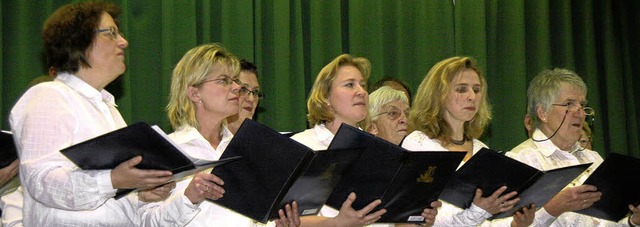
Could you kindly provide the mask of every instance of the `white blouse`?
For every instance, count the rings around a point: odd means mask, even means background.
[[[578,142],[575,143],[570,151],[564,151],[555,146],[551,140],[546,140],[542,142],[537,142],[531,139],[528,139],[505,154],[508,156],[527,164],[540,170],[547,170],[587,163],[594,163],[571,183],[566,187],[580,186],[589,176],[603,161],[602,157],[597,152],[590,150],[581,148]],[[544,208],[537,211],[535,222],[550,223],[550,226],[628,226],[627,222],[627,218],[624,218],[617,223],[572,212],[567,212],[562,214],[556,218],[548,214]],[[548,138],[537,128],[531,136],[539,140],[543,140]]]
[[[134,207],[128,197],[117,200],[112,198],[116,192],[111,183],[110,170],[82,170],[60,153],[59,150],[86,140],[126,126],[116,107],[113,96],[105,90],[99,91],[75,76],[61,71],[54,81],[39,84],[29,89],[18,101],[11,111],[9,120],[20,158],[20,179],[24,188],[24,226],[49,226],[54,223],[60,226],[131,226],[138,223],[138,217]]]
[[[202,226],[275,226],[275,222],[269,222],[265,225],[217,204],[208,200],[196,205],[191,203],[189,199],[183,193],[195,175],[190,175],[178,181],[176,187],[169,198],[162,202],[150,203],[141,209],[143,226],[187,226],[191,227]],[[184,127],[168,136],[189,156],[197,159],[214,161],[219,159],[233,137],[232,133],[225,126],[222,131],[222,139],[217,148],[213,148],[209,142],[193,127]],[[202,172],[210,173],[212,169],[208,169]]]

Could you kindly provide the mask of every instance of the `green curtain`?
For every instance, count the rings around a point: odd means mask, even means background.
[[[165,111],[172,69],[181,56],[190,48],[203,43],[220,42],[239,57],[255,62],[259,68],[259,80],[267,96],[260,103],[257,120],[279,131],[298,131],[306,128],[306,99],[317,74],[322,67],[337,55],[347,53],[368,58],[373,63],[370,84],[383,77],[396,77],[408,83],[414,92],[432,65],[445,58],[457,55],[471,56],[478,60],[488,81],[490,101],[493,107],[493,121],[482,139],[495,150],[508,150],[526,139],[523,123],[526,105],[526,90],[528,82],[541,70],[558,67],[574,70],[586,80],[589,89],[588,98],[596,113],[593,143],[594,149],[604,154],[611,152],[640,156],[639,134],[637,116],[640,112],[639,81],[636,75],[640,70],[640,61],[634,54],[640,52],[640,16],[634,12],[640,11],[639,1],[559,0],[527,1],[523,0],[283,0],[196,0],[184,1],[162,0],[114,0],[124,10],[119,22],[129,44],[126,53],[127,72],[106,88],[116,96],[120,111],[128,123],[143,121],[162,126],[166,130],[170,130]],[[32,79],[47,72],[42,53],[40,30],[45,19],[58,7],[73,1],[51,0],[5,0],[0,7],[2,36],[0,63],[0,128],[8,130],[8,112]]]

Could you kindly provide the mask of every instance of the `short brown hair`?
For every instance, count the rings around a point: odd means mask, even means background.
[[[113,17],[116,24],[118,23],[116,19],[120,13],[120,8],[113,4],[100,1],[91,1],[89,2],[83,2],[67,4],[57,9],[45,22],[43,27],[42,34],[44,49],[48,65],[54,67],[57,72],[66,72],[75,73],[82,67],[91,67],[86,59],[85,52],[91,44],[96,36],[96,30],[98,27],[103,13],[107,13]]]

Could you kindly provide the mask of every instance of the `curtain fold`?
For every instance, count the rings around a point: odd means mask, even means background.
[[[165,112],[173,67],[186,51],[199,44],[220,42],[236,55],[254,62],[258,67],[261,86],[266,96],[260,103],[257,120],[279,131],[299,131],[306,128],[306,99],[317,74],[324,65],[341,53],[347,53],[368,58],[373,63],[370,84],[384,77],[396,77],[408,83],[414,93],[431,66],[442,59],[457,55],[472,56],[478,61],[488,81],[490,102],[493,107],[493,119],[482,140],[495,150],[509,150],[526,138],[523,122],[526,106],[526,89],[529,81],[541,70],[559,67],[574,70],[586,80],[589,90],[587,97],[596,114],[593,142],[594,149],[602,153],[613,152],[640,156],[639,126],[640,100],[639,83],[640,59],[633,55],[640,51],[639,1],[501,0],[459,0],[453,1],[431,0],[331,0],[317,1],[295,0],[116,0],[124,12],[120,17],[120,27],[129,43],[126,53],[127,72],[106,88],[116,96],[120,111],[127,122],[145,121],[171,131]],[[73,1],[65,0],[6,0],[0,4],[0,27],[2,34],[0,65],[0,128],[8,130],[8,113],[33,78],[48,73],[42,52],[41,29],[44,21],[56,8]]]

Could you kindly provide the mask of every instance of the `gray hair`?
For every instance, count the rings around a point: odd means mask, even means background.
[[[558,95],[559,90],[563,84],[567,84],[584,92],[586,96],[587,90],[586,85],[580,76],[571,70],[555,68],[557,69],[545,70],[539,73],[530,83],[527,91],[528,101],[528,109],[527,111],[531,118],[531,122],[535,129],[541,125],[541,121],[537,114],[537,109],[539,105],[545,113],[548,113],[552,105],[555,101]]]
[[[405,93],[401,91],[392,88],[388,86],[382,86],[373,92],[369,95],[368,112],[367,118],[365,121],[365,129],[368,129],[372,122],[378,119],[379,116],[377,116],[380,112],[383,106],[389,103],[397,101],[401,101],[409,105],[409,101]]]

